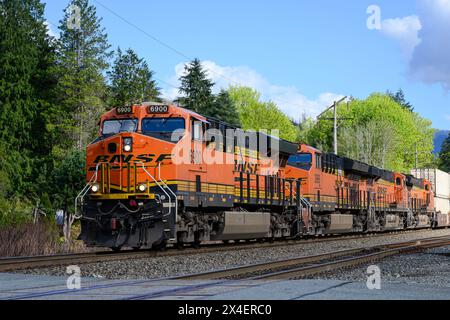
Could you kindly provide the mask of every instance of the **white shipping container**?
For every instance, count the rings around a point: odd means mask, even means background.
[[[450,174],[437,169],[411,169],[411,174],[417,178],[429,180],[432,184],[435,197],[443,198],[446,199],[450,199]]]
[[[450,199],[446,198],[435,197],[435,204],[436,212],[439,212],[443,214],[450,214]]]

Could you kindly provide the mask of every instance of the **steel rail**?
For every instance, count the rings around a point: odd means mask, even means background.
[[[362,234],[347,236],[330,236],[322,238],[316,238],[293,240],[278,241],[273,243],[268,242],[260,243],[256,242],[246,243],[222,244],[210,244],[202,246],[198,249],[190,248],[186,248],[182,250],[170,248],[166,251],[147,250],[135,251],[125,251],[119,252],[105,251],[69,254],[35,256],[21,257],[0,258],[0,272],[37,268],[41,268],[53,266],[101,262],[106,261],[115,261],[129,259],[138,259],[154,257],[175,256],[199,254],[220,252],[232,250],[246,250],[262,248],[273,248],[291,245],[297,245],[328,242],[335,241],[343,241],[357,239],[366,239],[375,238],[402,233],[421,233],[421,230],[410,230],[410,231],[368,234]]]
[[[446,246],[450,245],[450,239],[444,240],[428,243],[423,243],[383,250],[379,252],[370,253],[359,256],[351,257],[338,260],[320,263],[313,265],[296,268],[293,269],[275,272],[250,278],[252,280],[278,280],[295,279],[331,271],[338,269],[351,267],[353,266],[380,260],[395,255],[411,252],[415,252],[418,250],[430,249],[430,248]]]
[[[258,280],[288,279],[301,277],[333,270],[338,268],[347,267],[367,262],[384,258],[388,256],[425,249],[450,245],[450,236],[438,237],[421,239],[383,245],[338,251],[322,254],[264,263],[255,264],[196,274],[174,277],[173,279],[193,280],[218,279],[230,278],[235,279]],[[254,273],[262,273],[255,276]]]

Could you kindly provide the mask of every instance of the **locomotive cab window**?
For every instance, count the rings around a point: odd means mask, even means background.
[[[322,167],[321,160],[321,155],[319,154],[315,154],[315,166],[318,170],[319,169]]]
[[[297,168],[308,171],[311,169],[312,163],[312,154],[308,153],[300,153],[302,154],[293,155],[289,157],[288,164]]]
[[[401,184],[401,179],[400,178],[396,178],[396,185],[401,186],[402,182]]]
[[[197,141],[201,141],[202,139],[203,123],[200,121],[193,120],[191,123],[192,137],[193,140]]]
[[[183,118],[146,118],[142,120],[142,134],[154,137],[168,141],[171,141],[172,135],[174,131],[181,130],[185,130],[185,122]]]
[[[104,136],[109,136],[120,133],[125,132],[135,132],[137,128],[137,123],[139,122],[135,119],[117,119],[113,120],[108,120],[104,121],[103,125],[102,134]]]

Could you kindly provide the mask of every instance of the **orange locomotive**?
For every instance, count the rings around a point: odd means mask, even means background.
[[[79,196],[82,209],[82,238],[88,246],[108,247],[118,250],[123,246],[136,248],[165,246],[167,242],[198,245],[201,241],[214,240],[241,240],[265,238],[277,238],[293,236],[298,228],[294,228],[299,216],[296,210],[300,203],[300,181],[284,179],[284,170],[289,156],[296,153],[298,145],[261,133],[245,133],[214,119],[208,119],[191,111],[172,105],[146,103],[142,105],[116,108],[101,116],[99,137],[87,147],[87,186]],[[238,131],[244,138],[238,138]],[[275,145],[279,147],[275,155]]]
[[[285,176],[297,179],[302,179],[302,194],[309,209],[303,220],[305,222],[303,228],[305,233],[316,234],[380,231],[413,228],[424,228],[432,226],[435,218],[433,194],[430,181],[416,179],[412,176],[380,169],[366,164],[343,157],[325,153],[306,145],[301,145],[298,154],[290,157]]]
[[[205,117],[177,106],[154,103],[115,108],[101,116],[98,138],[87,146],[87,184],[75,201],[81,208],[82,231],[80,237],[88,246],[110,247],[115,250],[125,247],[164,247],[167,243],[199,245],[201,241],[267,239],[319,234],[385,230],[431,226],[433,217],[433,196],[430,183],[397,173],[382,170],[352,160],[323,153],[311,147],[282,140],[261,132],[245,132],[214,119]]]

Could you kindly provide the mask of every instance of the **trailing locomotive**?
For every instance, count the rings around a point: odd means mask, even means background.
[[[203,241],[216,240],[220,241],[283,238],[309,235],[429,227],[433,218],[433,196],[429,182],[398,173],[382,170],[352,160],[323,153],[313,148],[279,139],[264,132],[245,132],[215,119],[205,117],[178,106],[155,103],[146,104],[115,108],[101,117],[98,137],[87,148],[87,185],[76,199],[76,206],[81,208],[81,239],[89,246],[109,247],[116,251],[126,247],[164,247],[167,243],[199,245]]]
[[[302,180],[302,194],[310,209],[310,214],[305,220],[305,228],[309,234],[319,234],[361,232],[370,232],[431,227],[435,221],[434,198],[430,181],[417,179],[413,176],[381,169],[347,158],[325,153],[306,145],[301,145],[298,154],[290,157],[286,171],[286,176]]]

